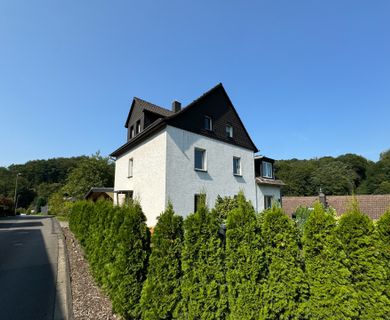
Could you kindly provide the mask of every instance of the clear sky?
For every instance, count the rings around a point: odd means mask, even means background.
[[[98,150],[106,156],[126,141],[125,122],[133,95],[169,108],[173,99],[177,99],[186,105],[216,84],[222,82],[253,140],[263,154],[277,159],[306,158],[355,153],[376,161],[380,152],[390,149],[390,1],[329,0],[243,1],[144,1],[112,1],[0,0],[0,167],[31,160],[94,154]]]

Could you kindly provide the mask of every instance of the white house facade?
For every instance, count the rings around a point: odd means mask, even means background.
[[[185,216],[195,211],[199,194],[205,193],[208,206],[213,207],[217,196],[234,196],[243,191],[247,199],[251,201],[257,211],[261,211],[270,206],[274,201],[281,202],[280,188],[283,183],[275,178],[273,172],[273,160],[265,157],[254,157],[257,150],[222,85],[219,84],[183,109],[175,100],[171,110],[162,108],[138,98],[134,98],[125,126],[128,130],[128,141],[110,155],[116,158],[115,167],[114,204],[120,205],[132,198],[139,201],[147,218],[148,225],[152,226],[156,224],[157,218],[170,201],[176,213]]]

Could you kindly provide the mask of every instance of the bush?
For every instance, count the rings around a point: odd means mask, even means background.
[[[390,297],[390,208],[379,220],[377,224],[377,228],[379,243],[379,247],[381,251],[386,273],[386,282],[385,280],[386,285],[385,292],[388,300]]]
[[[346,256],[336,236],[336,222],[334,216],[326,212],[320,203],[316,202],[313,210],[304,227],[303,241],[304,255],[306,271],[305,275],[309,285],[310,291],[310,296],[307,302],[305,310],[308,319],[335,319],[339,320],[357,318],[356,309],[358,302],[355,292],[351,285],[350,278],[351,274],[344,265]]]
[[[274,206],[263,213],[260,219],[261,223],[262,237],[265,243],[264,247],[266,259],[266,277],[263,301],[263,307],[261,311],[260,319],[300,319],[302,316],[302,303],[307,299],[308,291],[307,285],[304,278],[300,253],[297,242],[297,231],[294,224],[281,209]]]
[[[348,212],[340,218],[337,230],[337,235],[340,240],[346,256],[345,264],[349,271],[352,287],[357,294],[358,304],[355,311],[358,315],[358,319],[388,319],[388,315],[390,314],[389,301],[385,294],[387,277],[384,264],[379,247],[379,243],[374,231],[374,225],[367,215],[361,213],[355,200]]]
[[[228,311],[227,300],[227,291],[225,275],[224,256],[224,239],[220,233],[221,221],[216,210],[209,211],[205,204],[204,197],[202,202],[199,206],[198,211],[190,215],[185,219],[184,224],[185,231],[184,236],[184,244],[182,254],[182,265],[183,277],[181,285],[181,291],[182,299],[176,316],[180,319],[225,319]]]
[[[160,215],[151,240],[152,250],[149,262],[147,278],[144,284],[142,292],[141,301],[142,319],[152,320],[156,319],[172,319],[175,310],[181,298],[180,291],[181,269],[181,255],[183,240],[183,217],[174,214],[172,205],[170,203],[167,209]]]
[[[255,212],[251,204],[247,201],[241,192],[237,198],[237,205],[228,213],[227,220],[226,245],[226,265],[227,269],[226,274],[228,288],[230,313],[228,318],[233,320],[238,319],[258,319],[259,314],[261,307],[262,290],[265,273],[265,262],[260,231],[258,226]]]

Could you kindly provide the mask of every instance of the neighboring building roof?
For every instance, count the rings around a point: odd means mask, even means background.
[[[88,199],[92,194],[111,193],[115,192],[113,187],[93,187],[84,195],[84,199]]]
[[[260,177],[256,177],[256,183],[260,185],[266,185],[279,186],[283,186],[286,184],[281,180],[268,178]]]
[[[359,204],[361,211],[369,216],[373,220],[379,219],[390,207],[390,193],[385,195],[356,195],[356,198]],[[312,207],[314,203],[320,199],[316,196],[308,196],[304,197],[282,197],[282,206],[285,212],[290,216],[294,213],[298,206],[303,206]],[[348,208],[352,200],[352,196],[326,196],[326,200],[328,205],[336,210],[337,214],[340,215],[344,213]]]
[[[134,98],[125,126],[127,127],[133,112],[141,113],[145,110],[161,115],[161,118],[155,121],[146,128],[140,133],[128,141],[112,153],[111,156],[115,157],[119,156],[147,138],[152,134],[169,125],[210,137],[214,139],[221,140],[228,143],[237,145],[258,152],[257,148],[251,139],[248,133],[232,103],[221,83],[208,91],[187,106],[176,113],[153,104],[138,98]],[[227,109],[228,116],[224,119],[219,119],[219,117],[215,117],[216,122],[225,120],[223,128],[221,123],[216,123],[216,131],[208,132],[199,127],[199,119],[195,119],[199,114],[212,115],[219,112],[220,114],[223,108]],[[226,137],[225,127],[226,123],[233,123],[235,127],[234,139]],[[198,112],[192,112],[195,108]]]

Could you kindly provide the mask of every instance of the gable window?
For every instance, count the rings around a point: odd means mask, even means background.
[[[273,178],[273,172],[272,163],[263,161],[265,162],[262,162],[262,173],[263,177],[269,178]]]
[[[233,138],[233,127],[231,125],[227,124],[226,127],[226,134],[228,138]]]
[[[212,118],[208,116],[205,116],[204,119],[203,128],[207,130],[211,131],[213,130],[212,125]]]
[[[241,176],[241,158],[237,157],[233,157],[233,174],[236,175]]]
[[[130,138],[133,138],[134,136],[134,126],[131,126],[130,131]]]
[[[130,158],[128,164],[128,176],[129,178],[133,176],[133,158]]]
[[[136,123],[136,133],[135,131],[136,134],[140,133],[141,129],[141,124],[139,119]]]
[[[206,202],[206,195],[204,194],[195,194],[194,197],[194,212],[198,211],[199,207],[202,205],[202,201],[204,205]]]
[[[270,209],[272,206],[273,196],[266,196],[268,195],[264,196],[264,209]]]
[[[197,148],[195,148],[195,152],[194,169],[197,170],[206,171],[206,150]]]

